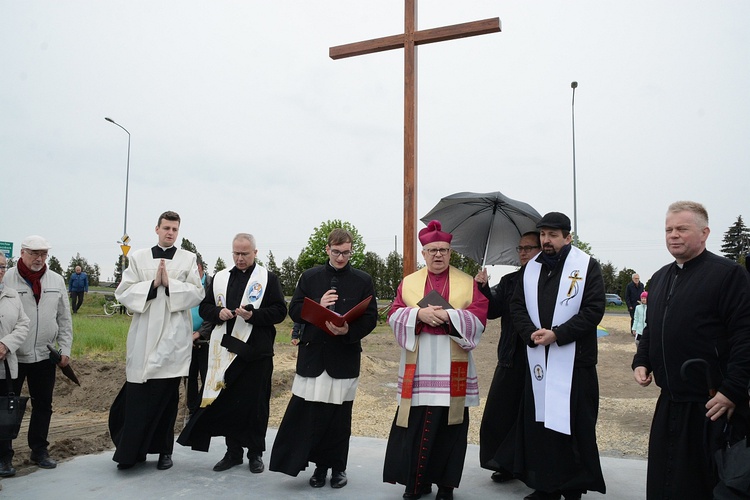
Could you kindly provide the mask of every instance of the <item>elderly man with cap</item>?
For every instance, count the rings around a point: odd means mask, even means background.
[[[42,236],[32,235],[22,241],[21,254],[16,267],[7,270],[4,282],[6,286],[17,291],[30,322],[28,337],[16,352],[18,360],[18,378],[13,381],[15,394],[19,394],[26,379],[31,398],[32,410],[28,432],[28,444],[31,450],[30,461],[42,468],[48,469],[55,468],[57,464],[49,455],[47,438],[52,414],[52,400],[55,381],[55,364],[50,361],[47,345],[50,344],[60,349],[62,357],[60,366],[68,365],[72,344],[72,320],[65,281],[62,276],[48,269],[46,263],[50,244]],[[0,442],[0,448],[10,451],[11,458],[13,453],[10,441]]]
[[[399,406],[388,439],[383,476],[384,482],[404,484],[406,488],[402,498],[417,498],[430,493],[433,482],[438,486],[437,500],[453,499],[453,489],[459,486],[465,458],[469,420],[468,407],[480,404],[477,375],[471,351],[477,346],[486,324],[488,300],[479,290],[472,277],[449,265],[452,235],[442,231],[440,221],[432,221],[418,233],[426,266],[404,278],[399,287],[389,314],[389,323],[401,348],[398,387]]]
[[[536,490],[525,498],[529,500],[578,499],[589,490],[605,493],[605,485],[601,469],[595,431],[599,393],[597,373],[597,326],[605,312],[604,284],[600,267],[596,260],[571,245],[570,219],[562,213],[550,212],[537,223],[543,252],[526,264],[511,303],[511,312],[516,330],[527,347],[528,371],[523,404],[519,414],[518,431],[513,457],[513,469],[527,485]]]

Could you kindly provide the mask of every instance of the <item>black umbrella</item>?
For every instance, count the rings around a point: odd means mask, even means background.
[[[482,266],[499,264],[520,265],[518,254],[515,249],[521,236],[527,232],[536,230],[536,224],[542,217],[531,205],[507,197],[500,192],[482,193],[461,192],[445,197],[426,215],[420,219],[426,224],[433,219],[441,221],[443,231],[453,233],[452,248],[462,255],[473,259]]]
[[[70,364],[69,364],[64,367],[60,366],[61,371],[73,382],[80,386],[80,383]],[[50,352],[50,356],[51,361],[59,366],[62,359],[60,352],[53,347],[52,345],[48,344],[47,347]]]

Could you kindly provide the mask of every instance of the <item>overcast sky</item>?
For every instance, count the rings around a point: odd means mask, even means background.
[[[253,232],[263,261],[271,249],[279,263],[288,256],[297,257],[316,225],[339,217],[357,227],[369,249],[384,257],[395,248],[402,253],[403,159],[403,50],[332,61],[328,47],[403,32],[404,0],[164,1],[82,1],[0,0],[0,162],[2,174],[0,241],[13,241],[17,257],[22,239],[31,233],[47,236],[64,268],[77,252],[101,267],[103,280],[112,276],[124,223],[127,133],[103,119],[111,117],[132,133],[127,227],[134,249],[154,245],[157,215],[171,208],[182,215],[181,236],[192,240],[212,268],[218,256],[231,263],[231,239],[236,232]],[[423,46],[419,50],[418,216],[422,217],[443,197],[460,191],[499,192],[531,204],[541,213],[558,210],[573,216],[571,81],[577,81],[575,113],[578,226],[580,235],[602,262],[637,270],[644,280],[671,258],[664,246],[664,214],[669,203],[684,198],[705,203],[710,215],[709,249],[718,253],[723,235],[739,214],[747,218],[750,156],[750,1],[560,1],[420,0],[418,27],[424,29],[494,17],[500,17],[503,32]]]

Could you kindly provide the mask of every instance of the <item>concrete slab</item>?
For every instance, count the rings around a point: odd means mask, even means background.
[[[156,455],[149,455],[147,462],[125,471],[118,471],[111,452],[78,457],[59,464],[55,470],[40,470],[24,476],[3,479],[1,495],[6,498],[23,499],[125,499],[226,498],[295,499],[344,499],[373,500],[402,498],[403,486],[382,483],[382,467],[386,444],[382,439],[354,437],[351,442],[348,470],[349,485],[341,489],[333,489],[328,486],[314,490],[308,483],[314,465],[295,478],[267,471],[261,474],[251,474],[246,463],[223,472],[213,472],[212,467],[225,453],[224,438],[214,438],[209,453],[196,452],[175,444],[174,467],[166,471],[156,470]],[[469,445],[461,486],[454,494],[455,500],[520,499],[531,491],[520,481],[498,484],[491,481],[490,472],[480,468],[478,460],[479,448],[475,445]],[[602,462],[609,500],[636,500],[645,498],[646,460],[603,457]],[[267,450],[271,449],[276,430],[270,428],[267,437]],[[600,493],[589,493],[584,499],[605,498]],[[435,487],[432,494],[421,497],[425,499],[434,498]],[[268,463],[268,451],[264,461]]]

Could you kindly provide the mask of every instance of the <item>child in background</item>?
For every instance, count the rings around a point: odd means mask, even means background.
[[[640,297],[640,304],[636,306],[634,314],[633,327],[631,334],[635,336],[635,343],[638,345],[646,323],[647,300],[648,292],[644,291]]]

